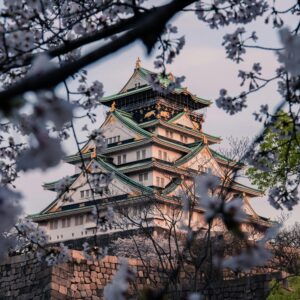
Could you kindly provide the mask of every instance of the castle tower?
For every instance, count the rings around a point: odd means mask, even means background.
[[[71,176],[67,191],[57,195],[53,202],[38,214],[30,217],[49,233],[51,243],[74,241],[97,235],[111,235],[135,229],[133,225],[125,230],[109,225],[107,218],[107,208],[113,206],[134,208],[150,202],[160,206],[166,214],[181,205],[180,196],[183,190],[192,190],[194,175],[210,172],[222,179],[233,170],[242,168],[242,164],[233,161],[211,149],[211,145],[222,142],[220,138],[203,132],[202,125],[206,109],[212,102],[198,97],[185,88],[176,88],[171,92],[167,92],[167,87],[174,82],[174,75],[159,76],[156,89],[150,82],[156,74],[143,68],[139,59],[132,75],[124,86],[117,94],[101,99],[101,104],[111,108],[100,128],[107,142],[107,147],[100,152],[92,139],[82,147],[81,152],[66,157],[64,162],[75,165],[77,171]],[[250,204],[250,200],[261,195],[260,191],[227,178],[226,185],[228,201],[238,194],[244,199],[244,210],[252,222],[268,227],[270,221],[257,215]],[[87,174],[83,171],[82,160],[84,158],[85,168],[90,174],[99,174],[103,177],[96,187],[96,193],[92,192]],[[203,209],[196,207],[192,222],[195,227],[203,226]],[[159,217],[153,215],[151,221],[153,227],[163,227],[163,223]],[[57,182],[44,184],[44,189],[55,190]],[[106,186],[105,178],[111,174],[112,178]],[[97,205],[98,222],[93,216]]]

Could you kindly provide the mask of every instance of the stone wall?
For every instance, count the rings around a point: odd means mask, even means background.
[[[18,256],[9,258],[0,264],[0,299],[18,299],[22,300],[31,299],[49,299],[53,300],[62,299],[103,299],[103,290],[106,284],[110,282],[112,278],[117,271],[119,264],[118,258],[114,256],[107,256],[103,259],[98,261],[86,261],[79,251],[72,251],[73,262],[58,265],[50,267],[31,256]],[[206,296],[206,299],[224,299],[228,300],[241,299],[245,300],[256,299],[265,299],[268,286],[272,276],[264,275],[258,275],[239,279],[223,281],[206,288],[202,293]],[[156,268],[151,269],[149,275],[149,269],[144,267],[141,261],[134,259],[129,259],[128,264],[137,276],[134,282],[134,287],[140,290],[146,287],[151,287],[157,288],[168,280],[167,275],[157,272]],[[182,282],[184,287],[184,278]],[[155,280],[156,284],[152,284]]]

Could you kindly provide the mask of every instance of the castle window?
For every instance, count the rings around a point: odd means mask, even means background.
[[[71,223],[71,219],[69,218],[63,218],[62,221],[62,228],[70,227]]]
[[[160,187],[164,187],[165,185],[164,178],[162,177],[157,176],[156,179],[156,186]]]
[[[139,181],[142,182],[143,180],[143,174],[139,174]]]
[[[79,215],[75,216],[75,226],[82,225],[83,223],[83,215]]]
[[[137,151],[136,154],[137,160],[140,160],[140,151]]]
[[[58,221],[57,220],[53,220],[49,222],[50,230],[54,230],[58,228]]]
[[[84,191],[81,191],[80,194],[81,198],[84,198]]]
[[[168,160],[167,157],[167,152],[164,152],[164,160],[167,161]]]
[[[118,165],[121,164],[121,156],[118,156],[117,159],[117,163]]]
[[[126,163],[126,154],[123,154],[123,163]]]
[[[86,190],[85,193],[86,191],[86,197],[89,197],[90,195],[90,190]]]
[[[113,139],[111,138],[109,138],[109,143],[110,145],[113,141]]]
[[[142,151],[142,159],[145,159],[146,157],[146,150],[144,148]]]
[[[143,173],[139,174],[139,181],[142,182],[148,180],[148,173]]]
[[[166,130],[166,137],[168,137],[172,139],[173,139],[173,132],[169,130]]]
[[[117,136],[117,142],[120,142],[120,136]]]
[[[162,151],[160,149],[158,152],[158,158],[161,159],[162,159]]]
[[[117,136],[113,137],[113,142],[116,143],[117,141],[117,137],[115,137]]]
[[[160,177],[156,177],[156,186],[160,186]]]

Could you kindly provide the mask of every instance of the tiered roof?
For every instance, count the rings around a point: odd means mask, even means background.
[[[101,103],[107,106],[111,106],[114,101],[117,103],[117,107],[122,107],[124,103],[123,100],[131,96],[143,93],[149,91],[153,92],[153,96],[158,95],[164,95],[163,93],[155,92],[151,85],[151,76],[156,76],[160,84],[162,89],[166,88],[168,85],[174,81],[174,77],[171,73],[166,75],[157,74],[142,67],[137,65],[132,75],[128,81],[122,89],[116,94],[105,97],[100,100]],[[200,98],[193,94],[185,88],[181,87],[177,87],[172,91],[171,95],[176,97],[181,96],[185,99],[186,105],[191,107],[195,109],[199,109],[210,105],[211,101],[201,98]],[[142,79],[142,84],[136,87],[133,87],[129,84],[136,78]]]
[[[89,166],[95,162],[103,172],[113,173],[116,181],[127,186],[131,192],[107,198],[107,202],[134,199],[147,196],[175,200],[174,191],[182,184],[183,178],[190,178],[200,171],[183,167],[204,151],[209,155],[217,166],[235,168],[240,168],[244,166],[228,158],[210,148],[210,144],[219,143],[221,139],[203,132],[201,127],[196,124],[202,117],[192,110],[201,109],[210,105],[210,101],[198,97],[189,92],[186,88],[177,88],[171,93],[167,94],[155,92],[150,83],[150,77],[155,74],[137,65],[133,74],[119,93],[99,100],[105,105],[112,107],[101,127],[103,128],[113,119],[129,130],[134,133],[134,137],[108,144],[106,149],[100,153],[92,153],[94,147],[90,141],[82,147],[81,152],[66,157],[65,162],[78,165],[84,159]],[[176,151],[182,155],[174,161],[166,161],[152,157],[119,165],[115,165],[110,158],[113,154],[146,145],[156,145]],[[34,216],[35,221],[43,220],[55,215],[60,216],[75,213],[80,213],[91,210],[92,206],[95,205],[95,201],[89,201],[65,205],[60,202],[63,195],[59,195],[52,203],[39,214]],[[163,188],[144,185],[130,177],[130,174],[150,169],[162,170],[171,174],[172,180]],[[157,127],[162,127],[194,138],[195,142],[187,143],[173,140],[164,136],[159,135],[152,130]],[[233,181],[226,184],[228,189],[247,194],[250,198],[262,195],[260,191]],[[158,75],[162,88],[166,87],[173,79],[172,74],[167,76]],[[82,173],[71,176],[70,187],[76,184],[82,175]],[[189,118],[192,128],[178,123],[180,119],[185,117]],[[57,182],[52,182],[44,185],[44,189],[54,190]],[[144,111],[151,112],[151,119],[143,118]],[[133,104],[138,101],[142,101],[136,109]],[[170,110],[175,102],[176,106],[175,111]],[[139,82],[139,85],[133,87],[134,82]],[[143,114],[136,113],[144,108]],[[165,111],[162,115],[162,106]]]

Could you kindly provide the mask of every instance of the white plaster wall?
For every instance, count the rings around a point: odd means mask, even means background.
[[[172,177],[168,174],[166,174],[162,172],[155,170],[153,172],[153,185],[156,186],[157,186],[157,179],[156,179],[157,177],[164,178],[164,188],[172,179]]]
[[[71,193],[71,197],[73,201],[74,202],[70,202],[66,201],[61,203],[62,206],[69,205],[75,203],[82,203],[84,202],[93,200],[90,187],[88,183],[83,182],[83,180],[78,180],[80,181],[76,184],[76,188],[74,185],[74,192]],[[98,199],[120,195],[123,195],[132,192],[131,188],[120,181],[118,179],[114,178],[110,183],[108,187],[109,192],[105,193],[101,196],[99,193],[95,194],[94,199]],[[81,197],[81,191],[85,192],[84,193],[84,197]],[[86,196],[86,191],[89,190],[89,196]]]
[[[153,184],[153,172],[148,170],[144,170],[146,171],[140,171],[141,174],[146,173],[148,173],[148,180],[143,180],[143,182],[140,182],[139,179],[139,174],[130,175],[130,179],[131,178],[137,182],[138,182],[144,185],[145,186],[152,186]]]
[[[118,156],[122,156],[122,164],[123,162],[123,154],[126,154],[126,163],[133,162],[137,162],[137,151],[140,151],[140,158],[142,161],[142,150],[146,150],[146,157],[144,158],[148,158],[152,157],[152,149],[150,145],[148,146],[141,146],[141,147],[130,150],[127,150],[125,149],[111,156],[113,159],[114,164],[118,165]]]
[[[49,237],[49,242],[51,243],[62,242],[68,240],[76,239],[93,236],[95,233],[100,234],[105,234],[120,231],[116,226],[111,229],[108,228],[107,224],[102,226],[98,226],[97,231],[96,228],[95,223],[87,219],[87,214],[84,214],[84,224],[75,226],[75,216],[70,217],[71,221],[70,227],[62,228],[62,218],[58,219],[58,228],[50,230],[50,223],[48,222],[44,225],[40,225],[40,228],[45,230],[46,233]],[[129,229],[134,228],[133,226],[129,226]]]
[[[194,129],[193,123],[185,113],[181,118],[178,119],[173,122],[174,124],[178,124],[188,127],[192,129]]]
[[[136,87],[136,84],[144,85],[147,84],[147,81],[139,76],[137,73],[128,83],[125,88],[127,90],[131,89]]]
[[[179,167],[182,168],[189,168],[193,169],[197,171],[200,171],[207,172],[209,168],[216,175],[220,177],[223,177],[223,171],[215,160],[213,156],[205,149],[200,152],[200,153],[184,164]]]
[[[170,150],[168,150],[164,148],[157,146],[152,146],[152,151],[153,157],[159,159],[159,149],[162,153],[162,158],[160,159],[164,160],[164,152],[168,153],[167,154],[167,161],[172,162],[173,162],[181,157],[181,156],[182,155],[177,152]]]
[[[181,138],[181,135],[188,138],[186,144],[193,143],[196,141],[194,137],[187,135],[189,134],[181,133],[178,131],[170,129],[168,129],[161,127],[158,126],[156,130],[156,132],[157,134],[162,136],[167,137],[170,139],[170,136],[167,136],[167,130],[171,131],[173,132],[173,136],[172,140],[186,143],[185,142],[184,139],[182,142]]]
[[[120,141],[121,141],[137,137],[136,133],[127,128],[127,127],[117,120],[116,120],[113,118],[111,118],[111,121],[102,127],[102,131],[105,138],[115,137],[116,136],[120,136]]]

